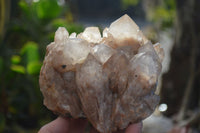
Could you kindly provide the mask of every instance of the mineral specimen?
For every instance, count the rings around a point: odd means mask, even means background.
[[[119,129],[124,129],[131,123],[139,122],[149,116],[154,110],[159,101],[159,97],[154,93],[161,70],[161,65],[164,55],[163,50],[158,42],[155,46],[146,38],[132,19],[127,15],[125,15],[112,23],[109,28],[104,29],[102,37],[97,27],[89,27],[85,29],[83,33],[76,35],[76,33],[69,34],[65,28],[59,27],[55,34],[55,40],[47,46],[46,54],[40,74],[40,87],[44,97],[44,104],[51,110],[63,116],[70,115],[74,118],[86,117],[97,130],[102,133],[110,133]]]

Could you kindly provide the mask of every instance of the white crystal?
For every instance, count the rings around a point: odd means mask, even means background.
[[[137,52],[136,48],[135,50],[134,47],[131,45],[126,45],[128,46],[124,46],[117,48],[117,50],[125,54],[128,59],[131,59]]]
[[[90,46],[89,46],[87,41],[80,39],[76,38],[74,39],[68,39],[65,44],[64,47],[64,52],[65,50],[64,54],[65,58],[69,64],[73,64],[74,65],[78,63],[82,63],[86,58],[90,51]]]
[[[91,43],[99,43],[101,40],[101,35],[98,27],[87,27],[84,31],[84,32],[78,35],[78,37],[83,39]]]
[[[74,32],[70,34],[69,38],[76,38],[76,35],[78,35]]]
[[[162,47],[161,49],[161,44],[159,43],[157,43],[153,45],[154,48],[156,52],[159,57],[160,61],[162,62],[164,58],[164,51]]]
[[[103,31],[103,37],[108,37],[109,31],[110,30],[106,27]]]
[[[110,33],[112,34],[114,38],[118,38],[122,39],[127,38],[132,38],[132,37],[136,38],[135,34],[136,36],[137,34],[137,30],[139,30],[139,28],[136,24],[128,15],[125,15],[121,17],[112,23],[109,28]]]
[[[151,55],[154,59],[154,60],[158,61],[159,59],[159,58],[151,42],[149,40],[148,42],[144,44],[144,45],[139,48],[138,53],[143,53],[143,52],[147,53],[151,53],[153,55]]]
[[[55,38],[54,39],[55,43],[61,43],[66,40],[69,36],[69,34],[67,30],[63,27],[59,27],[55,33]]]
[[[111,24],[108,31],[110,32],[115,39],[121,41],[119,40],[129,39],[133,39],[139,42],[143,41],[145,44],[147,41],[147,40],[140,30],[136,23],[127,15],[125,15],[121,17],[115,21]],[[106,33],[105,31],[105,35],[106,37]]]
[[[156,75],[159,75],[161,70],[161,65],[159,61],[159,59],[151,43],[146,43],[146,44],[142,46],[139,50],[138,54],[137,54],[130,60],[131,68],[137,75],[138,76],[140,76],[151,85],[156,83],[158,76]]]
[[[84,97],[79,98],[83,104],[82,105],[83,110],[91,110],[85,113],[85,114],[89,120],[93,121],[92,122],[96,121],[100,122],[97,125],[97,130],[98,130],[103,133],[110,130],[109,127],[111,125],[111,121],[109,120],[104,119],[104,117],[109,117],[111,113],[111,107],[106,108],[106,105],[108,105],[112,104],[112,99],[111,92],[108,88],[108,78],[104,72],[103,72],[101,64],[90,54],[89,54],[86,60],[82,65],[80,68],[78,68],[76,76],[77,84],[78,87],[77,90],[78,93]],[[98,115],[100,117],[93,117],[94,115]],[[101,127],[105,127],[106,128],[101,128]]]
[[[103,44],[98,44],[100,45],[96,45],[95,48],[94,46],[92,52],[96,59],[102,63],[103,65],[114,53],[116,51],[107,45]]]

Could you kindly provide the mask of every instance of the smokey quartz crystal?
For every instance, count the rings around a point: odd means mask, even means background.
[[[141,121],[150,115],[151,115],[159,101],[159,96],[154,93],[162,67],[161,65],[164,55],[163,50],[159,43],[153,45],[150,40],[145,37],[136,24],[127,14],[112,23],[109,28],[105,28],[102,36],[97,27],[89,27],[79,34],[73,33],[70,35],[64,27],[60,27],[56,32],[54,41],[47,46],[45,58],[41,69],[39,82],[42,93],[44,97],[44,105],[52,111],[64,116],[70,115],[74,118],[79,118],[83,117],[88,119],[96,130],[102,133],[110,133],[117,130],[126,128],[129,124]]]

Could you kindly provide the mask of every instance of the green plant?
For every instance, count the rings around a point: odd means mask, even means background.
[[[122,6],[124,8],[128,8],[130,6],[136,6],[139,2],[141,0],[121,0]]]
[[[149,11],[148,12],[147,19],[154,23],[156,23],[161,28],[168,28],[173,26],[176,14],[176,5],[175,0],[164,0],[162,4],[156,6]]]
[[[67,28],[70,34],[73,31],[80,32],[84,29],[81,25],[73,23],[73,17],[67,4],[62,6],[58,5],[57,0],[41,0],[37,2],[32,2],[24,0],[17,0],[18,5],[13,5],[17,9],[13,13],[14,15],[6,25],[7,32],[6,32],[4,37],[0,43],[0,132],[22,132],[34,129],[34,130],[41,126],[40,124],[54,117],[51,112],[46,109],[43,105],[43,98],[39,88],[39,82],[38,84],[40,70],[45,53],[46,45],[53,41],[53,37],[56,30],[59,26],[63,26]]]

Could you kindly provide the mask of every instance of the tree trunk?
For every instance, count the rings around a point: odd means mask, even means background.
[[[177,121],[182,121],[190,118],[190,114],[188,114],[189,111],[198,112],[196,110],[200,109],[200,14],[199,16],[200,10],[200,0],[176,0],[177,8],[176,34],[175,43],[171,55],[171,61],[170,68],[169,72],[163,75],[163,81],[161,93],[161,102],[167,103],[168,107],[168,111],[166,113],[167,116],[171,116],[177,114],[178,114]]]
[[[10,9],[10,0],[1,0],[0,3],[0,40],[3,39],[4,36],[5,24],[7,21],[9,17]]]

